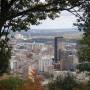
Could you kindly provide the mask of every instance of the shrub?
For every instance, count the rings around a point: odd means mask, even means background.
[[[66,76],[63,80],[59,75],[59,78],[58,76],[56,80],[49,83],[48,86],[49,90],[74,90],[72,89],[78,85],[76,84],[78,84],[74,78],[75,77],[72,77],[70,75]]]
[[[16,77],[9,77],[9,78],[1,80],[0,81],[0,90],[16,90],[17,88],[18,87],[23,84],[23,81],[20,79]]]

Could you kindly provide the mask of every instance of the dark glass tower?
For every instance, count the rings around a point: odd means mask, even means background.
[[[55,37],[54,42],[54,61],[56,64],[59,60],[60,62],[61,56],[61,52],[60,45],[61,41],[62,43],[63,37]]]
[[[58,48],[57,43],[57,37],[55,37],[54,44],[54,60],[56,64],[57,62],[57,51],[58,53],[57,46]]]

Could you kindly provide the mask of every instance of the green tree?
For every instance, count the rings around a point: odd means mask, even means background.
[[[75,77],[73,77],[69,75],[64,78],[60,77],[62,76],[56,77],[58,78],[54,81],[53,81],[50,83],[48,85],[49,90],[72,90],[76,87],[77,87],[78,84],[74,78]]]
[[[9,66],[9,60],[11,56],[11,48],[5,40],[1,40],[0,43],[0,76],[3,75],[4,72],[7,72],[8,74]]]
[[[83,12],[82,19],[81,17],[78,19],[76,20],[78,21],[77,25],[79,29],[79,30],[84,32],[82,40],[80,42],[80,47],[78,53],[80,62],[82,63],[83,62],[87,62],[85,61],[90,62],[90,1],[86,0],[84,0],[84,4],[81,5],[81,8]],[[82,67],[80,64],[79,69],[81,66],[82,70],[83,68],[85,72],[85,69],[89,71],[90,71],[90,64],[89,62],[87,66],[87,64],[82,64]]]
[[[78,68],[80,72],[85,71],[90,71],[90,63],[84,63],[77,65],[77,70]]]
[[[0,0],[1,1],[0,4],[0,37],[3,33],[4,31],[5,33],[5,29],[2,30],[2,33],[1,30],[3,28],[11,28],[9,29],[15,31],[19,30],[17,31],[28,29],[30,25],[37,24],[35,25],[39,24],[39,21],[47,18],[48,17],[52,19],[53,19],[58,16],[58,13],[59,15],[60,11],[65,10],[69,11],[71,9],[75,7],[80,5],[81,4],[81,0],[80,1],[76,0],[45,0],[45,2],[40,2],[43,0]]]
[[[48,85],[49,90],[90,90],[90,80],[86,82],[80,82],[74,79],[74,77],[70,76],[68,76],[63,79],[60,77],[57,78],[56,81],[51,81]]]
[[[15,90],[20,86],[24,84],[24,81],[16,77],[9,77],[9,78],[1,80],[0,81],[0,89],[3,90]]]

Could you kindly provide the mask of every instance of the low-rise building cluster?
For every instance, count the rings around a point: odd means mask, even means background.
[[[43,43],[34,43],[36,42],[31,43],[27,42],[29,43],[23,42],[22,40],[18,40],[20,41],[14,39],[13,41],[12,39],[10,43],[13,44],[12,47],[12,54],[10,62],[11,70],[11,72],[12,74],[20,76],[22,78],[28,78],[28,74],[30,69],[29,68],[33,69],[31,70],[35,70],[39,73],[40,72],[48,72],[50,66],[51,68],[52,64],[53,60],[52,61],[54,51],[53,48],[53,46],[51,45],[47,45]]]

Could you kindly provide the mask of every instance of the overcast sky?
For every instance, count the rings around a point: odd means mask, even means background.
[[[42,21],[42,24],[41,24],[37,26],[33,25],[32,24],[31,29],[59,29],[66,28],[64,29],[69,28],[75,28],[75,26],[73,26],[73,23],[77,22],[76,21],[76,17],[70,13],[66,11],[62,11],[64,12],[61,12],[60,17],[55,19],[56,20],[52,20],[48,19]]]

